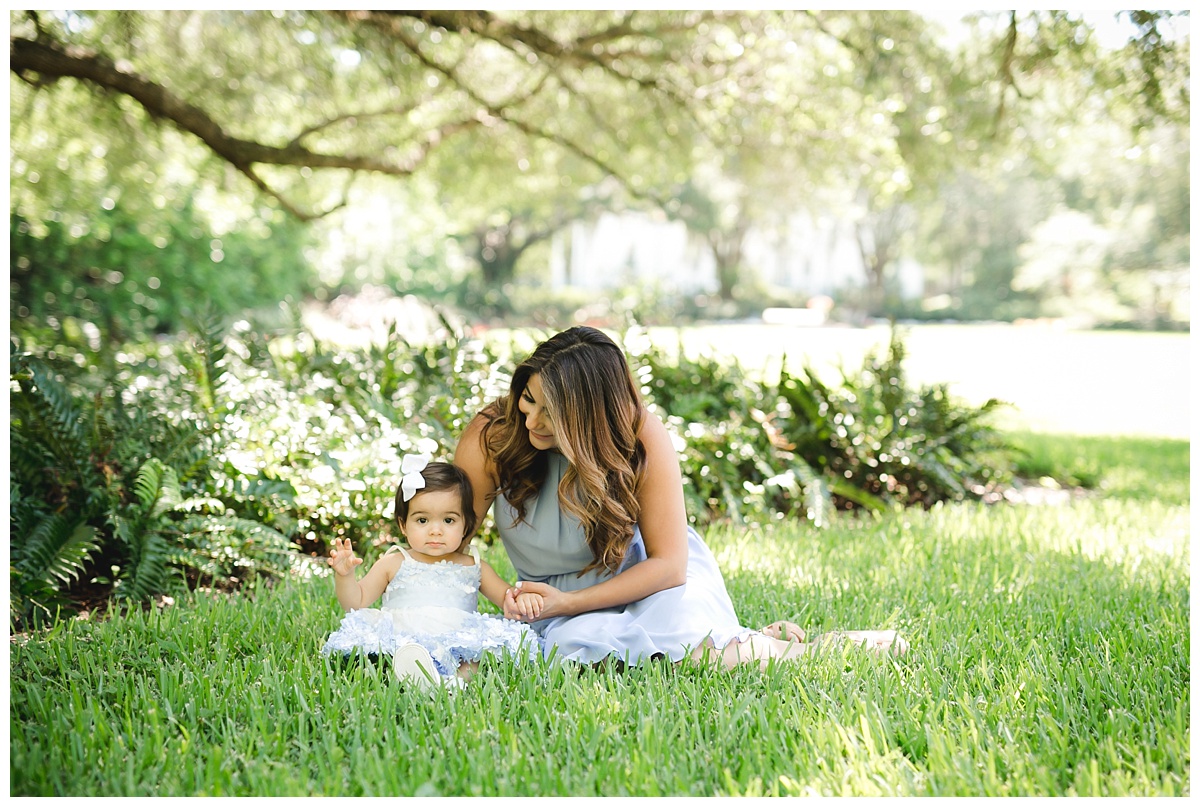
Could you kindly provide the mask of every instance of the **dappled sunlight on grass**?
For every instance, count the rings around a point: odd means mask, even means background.
[[[1169,546],[1168,555],[1186,556],[1190,526],[1189,507],[1177,505],[1166,505],[1156,502],[1132,503],[1127,501],[1092,498],[1048,506],[1014,505],[1011,512],[1001,511],[997,527],[988,530],[1000,543],[1005,540],[1005,526],[1012,529],[1011,538],[1014,549],[1034,550],[1041,549],[1066,554],[1078,554],[1091,559],[1142,556],[1153,543],[1156,555]]]
[[[1189,558],[1190,514],[1188,508],[1176,506],[1148,506],[1132,508],[1125,503],[1100,501],[1075,504],[1070,510],[1061,514],[1055,531],[1041,539],[1045,547],[1066,554],[1078,554],[1084,557],[1126,567],[1131,574],[1145,561],[1187,563]]]
[[[1126,439],[1101,436],[1074,436],[1035,434],[1027,430],[1009,433],[1009,439],[1019,451],[1018,466],[1023,476],[1032,477],[1054,472],[1059,478],[1076,479],[1072,484],[1088,484],[1107,498],[1157,500],[1166,503],[1186,504],[1190,502],[1190,444],[1187,440],[1150,438]]]
[[[779,540],[774,529],[765,533],[759,529],[741,530],[727,527],[715,526],[708,530],[705,539],[713,550],[719,567],[725,575],[748,575],[761,579],[764,584],[813,585],[818,579],[814,565],[814,558],[799,546],[802,539],[787,542]],[[801,526],[793,530],[802,536],[806,528]]]

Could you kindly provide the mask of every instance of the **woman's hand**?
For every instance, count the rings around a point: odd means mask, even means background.
[[[526,623],[554,616],[569,615],[569,594],[561,591],[548,584],[526,581],[517,583],[516,587],[506,590],[503,603],[504,617]],[[518,595],[537,594],[541,600],[540,612],[535,606],[536,598]]]
[[[769,637],[781,640],[799,643],[803,643],[806,638],[806,631],[794,623],[782,620],[770,624],[761,629],[762,633]]]
[[[339,576],[353,575],[355,568],[363,563],[362,559],[355,556],[350,539],[335,539],[327,562]]]

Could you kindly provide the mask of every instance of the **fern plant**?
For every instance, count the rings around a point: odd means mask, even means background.
[[[172,510],[183,501],[175,471],[154,457],[144,463],[138,471],[134,485],[135,500],[119,508],[110,516],[113,533],[123,545],[128,560],[116,584],[115,594],[126,599],[145,600],[154,595],[168,590],[169,567],[175,553],[163,533],[172,523],[169,517]]]
[[[749,377],[737,362],[725,363],[712,356],[688,357],[681,343],[674,356],[659,347],[648,346],[634,355],[643,394],[661,410],[678,443],[688,516],[698,523],[728,518],[736,523],[759,522],[796,515],[819,525],[826,523],[832,503],[827,481],[810,466],[806,457],[792,450],[775,425],[774,401],[779,393]]]
[[[219,442],[213,411],[219,403],[222,356],[221,336],[211,327],[187,356],[205,369],[200,387],[182,378],[188,371],[167,352],[144,360],[157,377],[115,362],[70,361],[75,355],[60,343],[52,359],[24,351],[18,341],[10,347],[10,622],[13,627],[36,628],[54,620],[60,611],[72,610],[83,586],[110,585],[119,598],[139,602],[203,576],[228,582],[259,573],[278,573],[292,566],[289,538],[263,521],[273,519],[271,501],[262,497],[263,485],[219,488],[213,476]]]
[[[221,396],[220,387],[226,372],[227,347],[225,324],[210,304],[204,311],[190,318],[190,324],[194,335],[189,341],[189,348],[180,352],[180,359],[193,382],[196,397],[199,401],[203,412],[210,416],[215,413]]]
[[[778,429],[791,450],[826,477],[838,507],[880,510],[890,505],[930,505],[939,501],[976,497],[1005,479],[1011,464],[1003,455],[1010,448],[990,421],[990,414],[1003,403],[992,399],[977,408],[954,400],[945,384],[913,389],[906,385],[903,367],[905,354],[901,332],[894,328],[884,357],[868,356],[859,374],[843,373],[842,384],[836,388],[825,386],[808,366],[800,376],[782,372]]]
[[[88,560],[98,551],[101,541],[95,526],[114,496],[111,467],[107,462],[113,443],[113,431],[91,402],[77,403],[61,376],[48,365],[18,350],[14,342],[10,354],[11,379],[17,383],[10,388],[10,620],[42,624],[67,602],[63,591],[82,574]]]
[[[841,386],[829,387],[806,365],[801,373],[788,372],[785,361],[777,387],[753,380],[736,361],[728,363],[711,356],[689,357],[681,345],[674,355],[652,345],[633,355],[644,395],[663,411],[679,450],[689,514],[698,521],[725,519],[740,522],[799,517],[819,526],[826,524],[835,509],[881,511],[888,508],[977,496],[1003,479],[1011,463],[1001,455],[1008,448],[988,419],[1001,404],[992,400],[977,408],[952,399],[944,385],[912,389],[903,374],[904,348],[901,330],[895,328],[883,357],[868,356],[859,374],[843,373]]]
[[[40,512],[21,491],[20,486],[10,481],[10,538],[23,537],[10,543],[10,621],[39,624],[53,620],[58,612],[68,604],[62,592],[78,579],[88,560],[99,547],[99,537],[96,530],[82,518],[50,512]]]
[[[178,590],[186,585],[186,570],[193,570],[199,578],[207,574],[212,582],[290,568],[296,546],[282,533],[257,521],[236,516],[218,499],[201,495],[185,499],[174,469],[152,457],[139,469],[134,487],[136,500],[118,510],[112,517],[113,532],[126,547],[129,562],[116,581],[114,595],[129,600],[145,600],[156,594]]]

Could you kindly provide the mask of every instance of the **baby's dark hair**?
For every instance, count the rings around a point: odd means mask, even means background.
[[[468,542],[475,529],[476,523],[473,489],[469,478],[465,471],[451,463],[436,461],[430,463],[420,472],[425,481],[425,486],[417,490],[413,498],[423,493],[458,489],[461,499],[461,506],[464,523],[464,545]],[[407,518],[412,500],[404,501],[402,487],[398,485],[395,496],[395,517],[397,524],[402,526]]]

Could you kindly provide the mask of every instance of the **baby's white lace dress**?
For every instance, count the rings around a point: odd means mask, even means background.
[[[461,662],[478,661],[485,653],[500,654],[506,651],[530,658],[540,653],[537,634],[527,625],[495,615],[479,614],[476,607],[481,576],[481,568],[477,552],[469,547],[475,563],[469,567],[446,560],[430,564],[414,560],[403,548],[394,547],[406,556],[382,597],[381,608],[356,609],[347,613],[338,629],[329,637],[322,649],[323,654],[363,652],[369,654],[391,654],[406,643],[418,643],[429,651],[441,676],[453,676]]]

